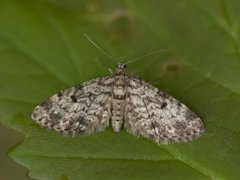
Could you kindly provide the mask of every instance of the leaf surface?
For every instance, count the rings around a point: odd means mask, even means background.
[[[10,150],[9,155],[20,164],[28,168],[30,177],[41,179],[93,179],[97,178],[156,179],[235,179],[240,176],[238,169],[240,165],[240,120],[240,113],[238,109],[240,105],[240,83],[239,18],[239,2],[235,0],[226,1],[222,0],[207,2],[194,0],[186,1],[159,1],[155,0],[150,3],[146,1],[85,1],[41,0],[35,1],[25,0],[21,2],[14,0],[1,0],[0,5],[0,105],[0,122],[26,134],[25,140]],[[30,115],[33,108],[48,97],[62,90],[96,77],[108,75],[108,68],[114,69],[116,62],[108,59],[89,43],[83,35],[87,32],[98,44],[118,61],[132,59],[159,48],[164,48],[168,51],[128,65],[128,71],[130,75],[137,75],[186,104],[203,119],[207,132],[200,138],[192,142],[187,143],[164,145],[157,145],[144,139],[135,137],[123,131],[115,133],[110,128],[103,132],[87,137],[64,137],[54,132],[50,132],[40,128],[31,120]]]

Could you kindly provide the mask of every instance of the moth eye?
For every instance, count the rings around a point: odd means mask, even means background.
[[[124,68],[126,68],[126,65],[124,63]]]

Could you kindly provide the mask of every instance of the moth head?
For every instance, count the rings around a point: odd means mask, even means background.
[[[125,73],[126,64],[124,63],[119,63],[116,65],[116,69],[115,74],[120,74]]]
[[[118,63],[116,66],[117,69],[123,69],[123,71],[126,67],[126,64],[122,63]]]

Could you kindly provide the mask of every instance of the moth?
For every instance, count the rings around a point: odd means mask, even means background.
[[[103,77],[94,79],[55,94],[35,108],[32,114],[32,119],[36,121],[41,127],[57,131],[64,134],[71,135],[89,135],[103,130],[111,125],[114,132],[118,132],[124,127],[130,133],[137,136],[141,136],[161,144],[167,144],[173,142],[186,142],[195,139],[204,133],[204,126],[200,118],[185,105],[152,85],[144,81],[130,76],[126,74],[126,63],[118,63],[115,72],[110,76]]]

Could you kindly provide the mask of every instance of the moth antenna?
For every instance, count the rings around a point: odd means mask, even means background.
[[[150,56],[157,54],[163,51],[166,51],[166,49],[158,49],[158,50],[151,52],[140,57],[130,60],[123,64],[125,64],[125,65],[130,63],[138,61]]]
[[[115,61],[114,58],[107,53],[98,45],[86,34],[83,35],[95,46],[95,47],[107,57],[112,60]]]

